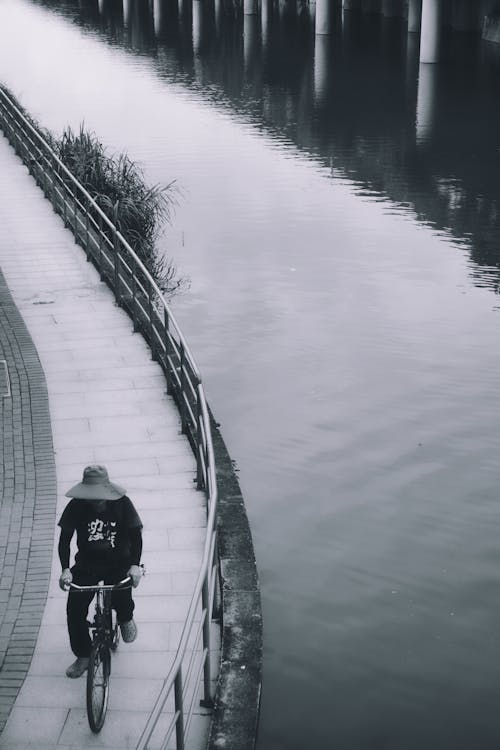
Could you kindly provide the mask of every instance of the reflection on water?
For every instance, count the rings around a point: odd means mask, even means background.
[[[313,4],[262,1],[256,16],[224,0],[61,0],[5,0],[0,5],[0,63],[8,82],[45,125],[57,127],[85,116],[105,143],[117,143],[142,162],[155,182],[178,178],[187,190],[177,218],[185,235],[174,253],[193,281],[192,293],[174,304],[202,368],[210,400],[240,471],[258,555],[265,619],[265,673],[259,750],[337,749],[342,750],[498,750],[500,739],[496,702],[500,677],[498,574],[500,567],[498,490],[500,355],[496,296],[500,245],[497,178],[500,142],[498,87],[499,68],[492,49],[458,35],[448,40],[448,64],[420,67],[415,35],[408,37],[400,20],[336,11],[333,36],[315,38]],[[8,67],[7,48],[17,65]]]
[[[359,185],[360,192],[385,194],[397,205],[415,210],[420,220],[452,234],[470,247],[473,260],[480,266],[497,267],[500,262],[497,170],[500,166],[500,102],[495,94],[500,72],[500,55],[496,47],[457,33],[449,37],[447,61],[442,65],[418,65],[418,42],[414,34],[407,36],[405,20],[337,10],[332,36],[314,35],[314,3],[263,0],[258,13],[250,16],[226,0],[179,2],[175,0],[64,0],[38,0],[41,4],[68,15],[84,28],[101,34],[110,42],[151,57],[165,78],[197,89],[215,103],[226,106],[270,132],[286,138],[310,155]]]

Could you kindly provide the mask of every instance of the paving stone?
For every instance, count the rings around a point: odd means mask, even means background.
[[[37,747],[42,743],[56,745],[61,732],[61,728],[66,723],[68,708],[46,708],[38,707],[35,713],[32,707],[15,706],[10,714],[3,732],[0,736],[0,750],[11,750],[15,742],[24,742]]]

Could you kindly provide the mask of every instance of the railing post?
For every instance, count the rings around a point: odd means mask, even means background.
[[[41,149],[37,148],[38,156],[39,160],[39,165],[41,173],[41,179],[43,184],[43,188],[44,197],[48,198],[49,191],[49,187],[48,176],[44,165],[46,158],[44,154]]]
[[[197,475],[197,489],[200,490],[204,487],[205,482],[204,481],[203,469],[201,453],[204,449],[204,445],[202,429],[202,411],[201,407],[199,390],[198,387],[196,392],[197,396],[197,407],[196,418],[197,422],[196,427],[196,453]]]
[[[27,144],[27,135],[24,129],[24,127],[21,127],[22,135],[23,135],[22,142],[23,154],[22,158],[25,164],[29,161],[30,156],[31,156],[29,148]],[[35,177],[35,181],[36,183],[36,179]]]
[[[45,194],[46,198],[50,200],[51,185],[52,181],[50,178],[49,170],[50,168],[50,161],[48,155],[44,154],[43,161],[44,165],[43,170],[45,178]]]
[[[88,199],[89,198],[85,197],[85,249],[87,260],[88,261],[90,260],[89,237],[89,204]]]
[[[57,196],[55,175],[56,173],[56,168],[55,155],[51,153],[50,163],[52,172],[51,179],[51,198],[54,212],[58,213],[57,208]]]
[[[98,214],[98,222],[99,228],[98,232],[99,248],[98,265],[99,269],[100,281],[104,280],[103,264],[102,260],[103,250],[102,246],[103,238],[103,233],[102,216],[100,212]]]
[[[63,174],[61,181],[62,186],[63,190],[63,220],[65,228],[69,227],[68,226],[67,215],[67,190],[65,177]]]
[[[149,329],[149,334],[151,354],[153,360],[156,360],[155,345],[154,335],[153,316],[153,304],[152,300],[153,296],[151,280],[148,285],[148,307]]]
[[[182,668],[180,667],[175,678],[174,687],[174,709],[177,714],[178,711],[178,716],[176,722],[176,750],[184,750],[184,724],[183,709],[182,686]]]
[[[78,244],[79,235],[78,232],[77,209],[76,187],[73,183],[72,187],[73,205],[73,229],[75,241],[75,244]]]
[[[19,130],[17,127],[14,132],[14,149],[16,154],[19,154],[19,145],[20,141]]]
[[[165,373],[167,384],[167,394],[171,395],[172,389],[172,379],[169,361],[170,353],[169,319],[168,310],[164,307],[164,335],[165,357]]]
[[[181,349],[180,364],[180,400],[179,405],[181,420],[181,425],[182,433],[186,433],[187,429],[186,410],[185,398],[186,388],[185,359],[184,345],[181,340],[180,349]]]
[[[132,311],[133,329],[136,333],[138,329],[137,324],[137,310],[136,306],[137,290],[137,264],[134,258],[133,260],[132,271]]]
[[[211,568],[211,562],[205,574],[202,590],[202,609],[204,613],[203,632],[203,648],[206,649],[206,655],[204,663],[204,696],[200,703],[200,705],[206,708],[213,708],[213,702],[210,690],[210,673],[211,669],[210,646],[210,622],[209,599],[208,572]]]
[[[114,276],[113,287],[114,285],[115,300],[119,306],[121,302],[120,288],[119,271],[119,244],[116,227],[113,226],[113,254]]]

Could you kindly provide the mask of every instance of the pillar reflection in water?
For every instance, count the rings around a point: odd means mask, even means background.
[[[193,48],[195,54],[199,54],[201,43],[203,21],[202,14],[202,4],[201,0],[193,0],[192,5],[192,26]]]
[[[214,0],[214,13],[215,29],[218,36],[221,32],[222,12],[222,0]]]
[[[269,31],[269,25],[271,13],[271,4],[272,0],[261,0],[261,36],[263,49],[267,46]]]
[[[163,18],[162,0],[153,0],[153,16],[154,32],[157,37],[161,34],[161,30]]]
[[[409,0],[408,9],[408,32],[413,33],[419,33],[421,26],[422,0]]]
[[[418,81],[419,59],[419,35],[412,33],[407,35],[406,46],[406,81],[408,88],[412,90],[414,94]]]
[[[102,15],[104,11],[105,0],[98,0],[98,9],[100,14]]]
[[[253,15],[244,15],[243,22],[243,43],[244,65],[245,72],[249,71],[256,57],[258,44],[258,24],[259,22],[258,17],[252,14]]]
[[[257,14],[258,10],[258,0],[243,0],[243,9],[244,15],[253,15]]]
[[[328,34],[318,34],[315,36],[314,59],[314,99],[316,104],[320,105],[326,102],[328,94],[328,88],[329,72],[332,44],[332,37]]]
[[[123,16],[124,26],[127,27],[130,25],[131,11],[131,4],[132,0],[123,0]]]
[[[416,143],[421,146],[431,139],[434,122],[436,106],[436,90],[437,68],[436,66],[424,63],[420,63],[419,67],[417,99],[416,124]]]
[[[315,26],[316,8],[316,4],[315,0],[310,0],[308,7],[309,17],[313,26],[314,28]]]
[[[423,63],[435,63],[439,61],[441,50],[442,23],[443,11],[443,3],[439,0],[423,0],[422,7],[421,30],[420,55],[420,61]]]
[[[330,34],[332,31],[332,19],[333,15],[332,8],[333,3],[328,0],[316,0],[315,32],[318,35]]]

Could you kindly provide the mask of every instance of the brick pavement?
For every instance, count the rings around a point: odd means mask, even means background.
[[[6,285],[3,275],[0,270],[0,359],[5,361],[7,369],[3,367],[2,394],[0,401],[2,436],[0,443],[0,476],[2,491],[0,499],[0,734],[28,671],[38,635],[49,586],[52,558],[56,504],[56,477],[46,383],[41,365],[31,337]]]

